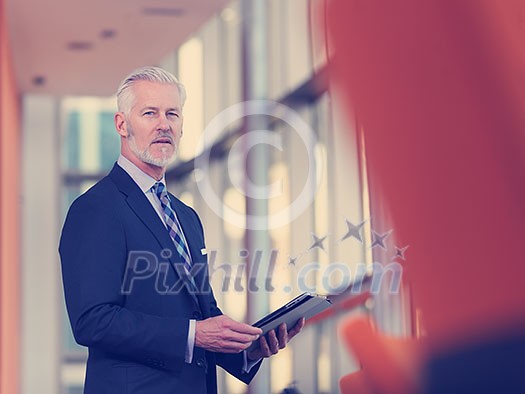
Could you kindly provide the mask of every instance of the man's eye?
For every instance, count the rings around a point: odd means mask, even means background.
[[[147,111],[143,114],[149,116],[150,116],[154,115],[154,111]]]
[[[173,117],[179,117],[179,114],[175,112],[170,112],[169,111],[168,116]]]

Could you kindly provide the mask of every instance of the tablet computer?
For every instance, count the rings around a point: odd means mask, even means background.
[[[287,329],[291,329],[303,316],[306,320],[314,316],[332,306],[331,302],[327,297],[306,293],[302,293],[283,306],[251,325],[262,329],[264,335],[270,331],[277,328],[281,323],[286,323]],[[247,350],[251,349],[257,346],[258,342],[256,340]]]

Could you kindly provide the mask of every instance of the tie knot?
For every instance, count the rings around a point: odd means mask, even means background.
[[[152,187],[151,189],[159,198],[160,199],[162,195],[166,193],[164,184],[161,182],[156,182]]]

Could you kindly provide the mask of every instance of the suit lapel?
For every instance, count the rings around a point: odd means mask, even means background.
[[[187,275],[183,273],[182,263],[178,261],[179,254],[176,249],[174,243],[164,225],[149,201],[142,191],[129,175],[119,166],[116,163],[109,175],[113,180],[121,192],[127,196],[126,200],[129,206],[151,232],[164,250],[171,250],[170,262],[177,276],[184,282],[189,290],[194,287]],[[189,291],[194,301],[199,303],[194,291]]]

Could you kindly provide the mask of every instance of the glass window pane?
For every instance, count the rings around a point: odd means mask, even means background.
[[[100,137],[99,141],[100,149],[100,169],[106,171],[110,170],[117,159],[120,151],[120,144],[119,137],[114,126],[114,112],[103,112],[99,114],[100,120]]]
[[[79,169],[79,155],[80,133],[80,114],[76,111],[72,111],[67,114],[67,126],[66,131],[65,146],[66,168],[71,169]]]

